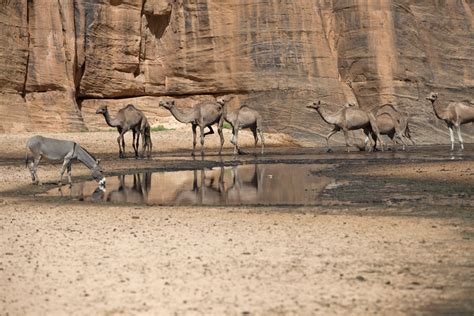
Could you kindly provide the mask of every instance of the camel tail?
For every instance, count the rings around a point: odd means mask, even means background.
[[[258,130],[263,131],[263,122],[262,117],[258,117],[256,121],[256,126]]]

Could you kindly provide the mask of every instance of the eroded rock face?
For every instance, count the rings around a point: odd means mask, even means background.
[[[232,107],[243,101],[261,111],[269,129],[286,132],[303,142],[317,143],[330,129],[318,116],[304,107],[309,101],[321,99],[334,105],[334,110],[347,101],[357,101],[362,108],[370,108],[380,103],[392,102],[412,117],[414,138],[421,142],[447,142],[444,124],[435,118],[430,103],[423,98],[433,89],[440,93],[440,102],[474,99],[474,72],[473,3],[468,1],[402,0],[294,0],[290,1],[218,0],[67,0],[53,1],[1,0],[0,5],[0,22],[4,31],[0,34],[0,64],[3,70],[0,74],[0,131],[43,130],[73,130],[99,127],[89,114],[94,112],[92,107],[101,102],[117,106],[133,103],[149,112],[152,121],[159,121],[160,111],[152,109],[156,105],[149,101],[167,97],[178,97],[183,106],[191,106],[203,96],[229,94],[236,95]]]

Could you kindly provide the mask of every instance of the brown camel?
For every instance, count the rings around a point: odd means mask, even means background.
[[[465,102],[450,102],[446,107],[440,106],[439,101],[437,104],[436,102],[438,98],[438,93],[431,92],[426,99],[432,102],[433,109],[435,114],[438,119],[445,121],[448,127],[450,133],[451,145],[451,150],[454,150],[454,139],[453,126],[457,129],[458,138],[460,143],[461,149],[462,151],[464,148],[463,141],[461,133],[461,125],[467,123],[474,122],[474,107]]]
[[[96,114],[103,114],[107,124],[112,127],[116,127],[120,135],[117,139],[119,147],[119,158],[125,158],[125,147],[124,134],[131,130],[133,134],[133,138],[132,145],[135,153],[135,157],[138,157],[139,139],[141,134],[143,139],[141,156],[143,157],[145,149],[145,128],[148,123],[143,112],[135,108],[131,103],[118,111],[115,118],[111,118],[106,105],[102,105],[97,109]],[[149,141],[151,145],[151,137]]]
[[[140,132],[143,136],[142,143],[143,141],[143,152],[145,152],[147,157],[150,158],[151,156],[152,150],[153,144],[152,146],[151,133],[151,127],[146,118],[145,116],[142,122],[141,126],[141,130]],[[137,143],[137,149],[138,147],[138,141]]]
[[[363,111],[363,110],[351,107],[345,107],[334,113],[328,113],[325,109],[321,107],[321,101],[317,101],[307,106],[307,108],[315,109],[326,123],[334,126],[333,129],[326,137],[328,151],[330,151],[329,146],[329,138],[336,133],[341,130],[343,131],[345,139],[347,150],[349,153],[348,131],[363,129],[365,136],[366,134],[365,146],[374,134],[381,144],[383,149],[384,144],[377,126],[375,116],[370,112]]]
[[[261,146],[261,152],[263,155],[264,149],[264,138],[262,128],[262,117],[257,111],[250,108],[246,105],[242,105],[240,108],[235,111],[225,114],[225,120],[231,124],[233,130],[232,134],[231,142],[234,146],[234,154],[239,153],[239,154],[243,153],[238,146],[238,135],[239,129],[243,129],[248,128],[252,131],[254,137],[255,145],[255,151],[257,146],[258,138],[258,134],[260,134]]]
[[[408,120],[402,118],[402,121],[398,121],[391,115],[387,113],[381,113],[376,116],[376,123],[378,128],[381,135],[387,135],[392,141],[396,146],[397,142],[397,138],[402,144],[402,149],[405,150],[407,145],[408,145],[405,140],[407,139],[413,145],[416,143],[411,139],[410,130],[408,124]],[[401,131],[397,131],[398,128]],[[376,147],[376,142],[374,147]]]
[[[370,111],[375,115],[376,119],[377,126],[381,135],[387,135],[395,145],[398,139],[402,144],[402,148],[404,151],[409,142],[413,145],[415,144],[411,137],[410,131],[408,123],[408,116],[404,113],[395,108],[392,104],[387,103],[382,105],[377,106]],[[357,107],[354,103],[347,103],[344,107]],[[375,139],[374,150],[377,144]]]
[[[185,113],[182,112],[177,108],[174,100],[168,101],[160,101],[159,106],[166,108],[179,122],[187,124],[192,123],[193,139],[193,146],[192,155],[195,156],[196,138],[196,129],[198,125],[200,128],[201,155],[204,155],[204,136],[215,133],[212,127],[213,124],[217,124],[221,145],[219,151],[219,155],[221,153],[224,142],[223,132],[222,131],[224,119],[224,113],[226,110],[226,103],[232,98],[226,97],[219,97],[216,102],[204,102],[197,104],[189,111]],[[209,128],[209,132],[204,133],[205,126]]]

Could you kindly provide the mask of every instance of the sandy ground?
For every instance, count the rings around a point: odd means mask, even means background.
[[[377,207],[345,210],[316,207],[293,208],[116,206],[55,202],[40,202],[29,194],[37,190],[29,185],[30,177],[22,162],[27,134],[0,135],[0,314],[21,315],[56,314],[98,315],[137,314],[243,315],[384,314],[472,314],[474,310],[474,227],[472,217],[442,216],[397,216],[398,208],[377,216]],[[173,151],[188,157],[190,146],[190,133],[168,131],[154,133],[155,151],[167,153],[153,161],[116,160],[116,134],[107,132],[53,135],[60,138],[75,139],[93,152],[104,157],[103,166],[108,172],[163,163],[175,159]],[[472,161],[444,161],[440,163],[412,163],[397,167],[398,176],[456,181],[472,184],[474,165]],[[45,182],[57,179],[58,164],[41,164],[39,174]],[[268,142],[274,146],[288,145],[287,140],[278,135],[269,135]],[[87,170],[76,164],[73,170],[74,177],[88,175]],[[389,168],[370,169],[376,175],[382,176],[394,171]],[[208,141],[212,152],[217,144],[218,136],[214,142]],[[247,144],[253,144],[250,135],[245,135]]]

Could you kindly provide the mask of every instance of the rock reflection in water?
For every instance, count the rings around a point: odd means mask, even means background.
[[[255,164],[229,167],[222,167],[189,171],[142,173],[123,175],[108,178],[107,188],[105,192],[96,187],[95,182],[90,182],[74,184],[69,193],[67,188],[63,188],[63,196],[68,195],[76,199],[120,203],[171,205],[279,205],[286,204],[295,205],[314,204],[320,193],[332,182],[330,178],[315,175],[314,171],[318,171],[322,168],[315,165],[288,165],[282,164],[264,165]],[[51,191],[49,195],[55,193]]]

